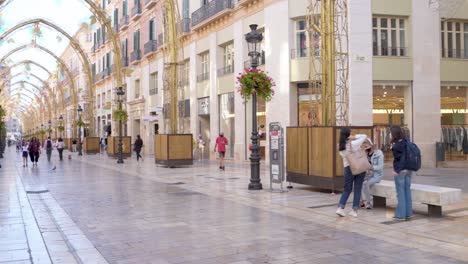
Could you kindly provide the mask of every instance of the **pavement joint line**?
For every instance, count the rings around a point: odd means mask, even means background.
[[[407,247],[420,249],[426,252],[430,252],[434,253],[434,248],[429,249],[427,245],[417,240],[424,239],[434,240],[444,244],[448,247],[442,251],[436,250],[438,255],[454,258],[459,260],[468,261],[468,255],[456,255],[454,251],[449,248],[450,245],[461,247],[465,245],[460,245],[451,241],[434,238],[424,233],[403,232],[388,225],[384,225],[380,223],[369,222],[362,219],[344,219],[337,220],[337,218],[318,211],[313,211],[315,218],[318,214],[320,219],[314,219],[314,217],[310,217],[311,211],[306,208],[292,206],[283,210],[273,210],[270,206],[271,202],[266,202],[259,204],[255,196],[247,197],[241,193],[230,193],[225,190],[209,190],[198,185],[194,182],[180,187],[186,189],[203,193],[213,197],[224,199],[240,204],[268,211],[277,213],[291,217],[323,225],[345,231],[354,232],[363,231],[352,227],[350,231],[349,225],[337,225],[336,222],[341,220],[347,222],[364,223],[375,228],[374,232],[363,232],[359,234],[372,238],[377,238],[383,241],[398,245],[403,245]],[[107,164],[99,163],[85,159],[79,161],[111,170],[120,172],[129,175],[166,184],[169,180],[159,177],[158,178],[145,176],[137,172],[129,171],[124,171],[114,166],[108,166]],[[399,234],[395,237],[398,237],[411,235],[415,237],[407,237],[409,241],[402,241],[390,236],[381,236],[381,233],[391,231]]]
[[[30,202],[24,189],[24,185],[19,173],[18,169],[15,165],[17,175],[16,180],[17,192],[18,200],[21,206],[21,215],[28,246],[28,250],[32,263],[52,263],[50,253],[47,247],[43,236],[40,230],[38,222],[33,210]],[[29,214],[34,220],[34,225],[26,225],[24,218],[25,213]],[[34,243],[30,243],[30,239],[35,235],[41,237],[40,241],[35,241]],[[48,260],[41,258],[43,255],[46,251],[48,258]],[[31,246],[34,245],[34,248]]]

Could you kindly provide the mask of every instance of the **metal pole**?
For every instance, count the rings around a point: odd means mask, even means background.
[[[124,163],[122,155],[123,150],[122,145],[122,121],[120,118],[119,123],[119,134],[118,151],[118,158],[117,162],[118,164],[122,164]],[[119,110],[122,110],[122,101],[120,97],[119,100]]]
[[[260,164],[259,147],[258,142],[257,119],[257,96],[255,92],[252,96],[252,135],[251,137],[252,143],[250,160],[251,162],[251,175],[250,182],[248,186],[248,190],[261,190],[262,186],[260,176]],[[251,68],[256,70],[258,63],[258,57],[252,57]]]
[[[84,155],[82,153],[82,147],[81,132],[81,123],[82,119],[81,118],[81,114],[79,114],[79,120],[80,122],[78,134],[79,139],[78,150],[78,155],[80,156]]]

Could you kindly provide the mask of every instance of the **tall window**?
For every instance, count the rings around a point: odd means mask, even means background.
[[[190,16],[190,9],[189,0],[183,0],[183,8],[182,6],[183,12],[182,12],[183,14],[183,18],[189,18]]]
[[[128,39],[124,39],[126,40],[122,41],[122,54],[124,58],[127,58],[128,56]]]
[[[299,20],[294,24],[296,24],[295,29],[295,44],[297,57],[304,57],[308,56],[307,46],[308,47],[307,35],[306,31],[307,29],[305,20]]]
[[[407,56],[406,37],[406,25],[407,23],[405,18],[389,17],[373,17],[372,21],[373,27],[373,56]]]
[[[449,58],[468,59],[468,21],[442,21],[441,24],[441,37],[442,57]]]
[[[155,40],[154,25],[154,19],[150,19],[152,20],[149,20],[149,39],[150,41]]]
[[[189,83],[190,66],[190,60],[186,60],[183,65],[183,71],[182,75],[183,73],[182,79],[183,77],[183,83],[184,85],[188,85]]]
[[[223,56],[223,63],[225,68],[229,67],[233,68],[234,66],[234,46],[232,42],[231,44],[225,45],[223,49],[224,49]]]
[[[138,99],[140,96],[140,88],[141,90],[140,84],[140,80],[138,79],[136,80],[135,81],[134,86],[135,90],[133,91],[135,91],[134,96],[135,94],[135,99]]]
[[[119,13],[118,10],[119,12],[118,8],[115,8],[114,11],[114,29],[118,29],[119,24],[118,13]]]
[[[209,52],[206,52],[200,55],[201,63],[201,73],[204,74],[208,74],[209,72]]]
[[[154,95],[158,93],[158,72],[155,72],[150,74],[150,79],[149,77],[150,85],[149,83],[150,88],[149,93],[150,95]]]
[[[125,16],[128,14],[128,5],[127,0],[124,0],[122,4],[122,15]]]
[[[133,40],[134,46],[134,51],[139,50],[140,46],[140,31],[138,30],[134,32],[134,42]]]

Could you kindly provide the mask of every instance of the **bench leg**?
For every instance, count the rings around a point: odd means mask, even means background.
[[[428,216],[433,217],[442,217],[442,207],[440,206],[432,205],[428,205]]]
[[[374,194],[373,199],[373,206],[376,207],[386,207],[386,199],[387,198],[383,197],[376,196]]]

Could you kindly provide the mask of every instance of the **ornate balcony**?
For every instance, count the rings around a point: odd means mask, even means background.
[[[227,13],[231,11],[233,7],[232,0],[212,0],[207,4],[203,6],[194,12],[192,14],[191,23],[194,28],[220,17]]]
[[[217,70],[218,77],[224,76],[225,75],[232,74],[234,71],[234,66],[232,65],[228,65],[228,66],[221,68]]]
[[[124,15],[120,20],[120,30],[126,30],[128,27],[129,23],[129,19],[128,15]]]
[[[210,76],[209,72],[204,72],[206,73],[203,73],[197,76],[197,82],[202,82],[208,80]]]
[[[141,53],[140,49],[136,50],[135,50],[131,52],[131,63],[133,64],[139,62],[141,59]]]
[[[127,56],[123,56],[121,59],[121,63],[122,63],[121,67],[128,67],[129,65],[129,61]]]
[[[153,7],[157,2],[157,0],[145,0],[145,9],[149,9]]]
[[[158,47],[157,45],[157,41],[155,40],[149,40],[144,46],[144,54],[145,56],[150,54],[156,51]]]
[[[136,21],[137,20],[141,17],[142,13],[141,3],[137,3],[132,9],[132,21]]]

